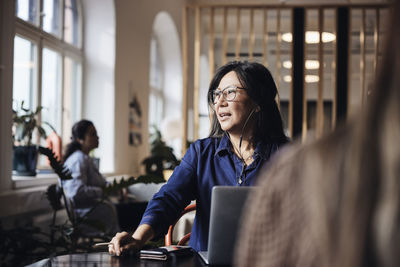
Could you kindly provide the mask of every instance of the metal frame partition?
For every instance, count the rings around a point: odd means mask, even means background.
[[[205,136],[208,118],[208,109],[205,97],[208,88],[208,84],[216,69],[230,60],[243,60],[256,61],[268,67],[273,75],[280,95],[276,100],[283,115],[287,134],[291,137],[318,138],[335,128],[338,121],[344,120],[357,105],[363,105],[368,94],[367,86],[374,76],[380,58],[381,36],[384,32],[381,22],[382,13],[387,12],[387,4],[371,5],[271,5],[247,5],[200,4],[184,6],[183,11],[182,33],[183,77],[183,140],[185,145],[188,139],[195,139]],[[354,62],[359,62],[359,69],[354,69]],[[352,92],[358,87],[359,94]]]

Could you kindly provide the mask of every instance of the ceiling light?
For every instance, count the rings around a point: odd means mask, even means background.
[[[319,42],[319,32],[317,31],[308,31],[305,33],[306,43],[310,44],[314,44]],[[333,33],[327,32],[322,32],[322,42],[325,43],[334,41],[336,38],[336,37]],[[286,42],[292,42],[293,40],[293,38],[292,33],[286,33],[282,34],[282,40]]]
[[[289,83],[292,81],[292,77],[290,75],[286,75],[283,77],[283,81]]]
[[[292,33],[286,33],[282,34],[282,40],[286,42],[292,42],[293,36],[292,38]]]
[[[305,63],[305,68],[308,69],[318,69],[319,67],[319,61],[315,60],[306,60]],[[292,67],[292,62],[289,60],[285,61],[283,61],[283,67],[287,69],[291,69]]]
[[[305,78],[305,82],[308,83],[315,83],[319,81],[319,76],[315,75],[306,75]],[[288,83],[292,82],[292,76],[290,75],[286,75],[283,77],[283,81]]]
[[[285,61],[283,61],[283,67],[287,69],[291,69],[292,67],[292,62],[289,60]]]
[[[315,83],[319,81],[319,76],[315,75],[306,75],[305,78],[305,82],[308,83]]]
[[[305,64],[305,68],[308,69],[319,69],[319,61],[317,60],[306,60]]]

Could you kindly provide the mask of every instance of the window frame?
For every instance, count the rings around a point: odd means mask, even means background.
[[[47,48],[59,53],[61,60],[60,64],[61,74],[60,78],[61,78],[60,84],[61,90],[60,95],[60,99],[56,99],[57,103],[61,103],[61,110],[57,119],[60,121],[59,125],[61,126],[59,134],[62,137],[64,125],[64,96],[67,89],[65,85],[65,58],[67,57],[80,64],[80,87],[79,91],[80,107],[78,117],[82,117],[82,103],[83,93],[84,71],[83,62],[84,64],[83,39],[83,23],[82,0],[76,0],[78,11],[78,42],[77,46],[64,40],[65,10],[65,0],[60,0],[61,18],[61,34],[58,36],[48,32],[43,29],[43,19],[41,15],[43,12],[43,1],[40,1],[39,6],[39,24],[36,25],[19,17],[14,12],[15,24],[15,32],[13,38],[17,36],[27,40],[35,44],[37,48],[35,57],[37,58],[36,66],[37,70],[35,74],[34,84],[33,88],[35,88],[34,92],[31,92],[32,98],[31,109],[41,105],[42,105],[42,83],[43,61],[43,50]],[[41,166],[38,164],[38,169],[44,169],[48,166]],[[36,137],[35,143],[40,143],[39,137]],[[40,124],[42,119],[40,115],[38,118]],[[14,176],[12,180],[16,180]]]

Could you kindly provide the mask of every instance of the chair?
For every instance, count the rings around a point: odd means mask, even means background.
[[[187,206],[183,211],[178,219],[170,226],[166,235],[165,236],[165,246],[169,246],[172,245],[172,236],[174,228],[176,224],[183,215],[189,212],[197,210],[196,209],[196,205],[195,203]],[[182,237],[181,239],[178,243],[177,245],[183,245],[187,243],[189,241],[191,233],[189,233]]]
[[[39,152],[47,157],[50,163],[50,165],[58,176],[59,176],[58,183],[56,186],[61,193],[58,197],[63,199],[66,212],[69,220],[72,225],[72,229],[80,234],[77,236],[71,235],[74,244],[79,243],[79,239],[87,239],[90,245],[94,239],[102,240],[109,240],[110,237],[107,236],[101,231],[92,230],[84,225],[80,219],[75,212],[74,205],[71,199],[65,194],[63,185],[63,181],[72,179],[70,171],[64,166],[62,162],[58,160],[55,154],[52,149],[43,147],[39,147]]]

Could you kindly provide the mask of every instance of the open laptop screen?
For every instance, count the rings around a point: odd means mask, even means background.
[[[210,223],[208,241],[208,252],[199,252],[200,255],[207,264],[231,264],[232,262],[235,243],[243,207],[249,193],[256,189],[253,187],[225,186],[214,186],[212,191],[211,204]]]

